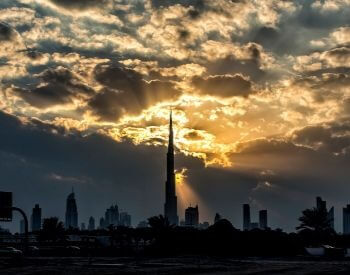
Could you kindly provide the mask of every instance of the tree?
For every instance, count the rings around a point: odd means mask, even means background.
[[[42,229],[40,232],[39,236],[40,240],[47,241],[53,241],[64,240],[64,234],[65,232],[63,224],[57,217],[52,217],[44,219]]]
[[[307,209],[302,212],[302,216],[298,220],[302,223],[295,229],[299,230],[311,230],[317,232],[329,232],[333,230],[331,227],[331,221],[328,216],[327,211],[323,209],[313,208],[311,209]]]
[[[155,230],[156,231],[163,231],[174,227],[174,225],[170,223],[168,219],[162,215],[158,215],[160,216],[155,216],[148,218],[148,222],[151,228]]]

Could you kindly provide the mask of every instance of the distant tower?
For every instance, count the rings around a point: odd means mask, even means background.
[[[321,199],[323,198],[319,197],[316,197],[316,206],[318,210],[323,210],[327,211],[326,203],[327,202]]]
[[[81,228],[79,228],[83,231],[86,230],[86,226],[84,222],[82,223],[81,224]]]
[[[259,225],[260,229],[266,229],[268,226],[267,219],[268,221],[267,216],[267,210],[260,210],[259,213]]]
[[[105,211],[105,224],[107,228],[110,225],[118,226],[119,224],[119,209],[117,204],[116,203],[114,207],[113,205]]]
[[[96,230],[95,229],[95,220],[92,216],[89,218],[88,229],[90,231]]]
[[[195,207],[188,207],[185,211],[185,225],[187,226],[198,227],[199,223],[199,214],[198,205]]]
[[[331,228],[334,229],[334,207],[331,207],[328,212],[327,207],[327,202],[321,199],[323,198],[319,197],[316,197],[316,207],[319,211],[323,211],[327,213],[327,217]]]
[[[170,114],[169,135],[169,139],[167,157],[167,172],[166,189],[165,200],[164,211],[164,215],[169,221],[172,224],[178,225],[177,204],[176,189],[175,185],[174,160],[174,149],[173,136],[172,115],[172,111]]]
[[[32,221],[31,227],[33,232],[38,231],[40,231],[41,227],[41,222],[42,212],[40,206],[39,208],[39,204],[35,204],[35,206],[32,210],[31,223]]]
[[[251,219],[250,216],[250,208],[249,204],[243,204],[243,230],[250,230]]]
[[[349,204],[345,207],[347,208],[343,208],[343,234],[346,235],[350,234],[350,206]]]
[[[334,207],[332,206],[328,212],[327,215],[327,217],[330,223],[330,226],[333,230],[334,228]]]
[[[120,215],[120,225],[127,227],[131,227],[131,215],[126,212],[121,212]]]
[[[99,221],[99,229],[102,229],[106,228],[106,223],[104,218],[102,216]]]
[[[78,215],[76,202],[75,197],[74,191],[72,188],[72,192],[67,198],[66,204],[65,223],[65,227],[68,228],[72,227],[73,228],[78,228]]]

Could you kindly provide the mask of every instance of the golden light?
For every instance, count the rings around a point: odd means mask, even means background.
[[[180,170],[176,170],[175,172],[176,184],[176,191],[178,199],[179,204],[178,206],[179,208],[180,218],[183,218],[185,211],[186,207],[198,205],[200,209],[200,220],[204,220],[208,219],[208,214],[209,212],[205,204],[201,198],[199,196],[193,189],[189,183],[188,185],[187,178],[187,174],[188,170],[187,168],[183,168]]]
[[[176,183],[177,185],[182,186],[185,184],[185,181],[187,177],[186,172],[187,172],[187,168],[183,168],[179,171],[175,171],[175,175]]]

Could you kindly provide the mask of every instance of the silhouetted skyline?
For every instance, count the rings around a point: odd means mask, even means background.
[[[2,190],[13,191],[15,205],[26,210],[29,217],[34,204],[40,204],[43,217],[57,216],[65,223],[65,200],[72,186],[78,195],[79,226],[93,216],[98,227],[100,218],[111,204],[117,203],[131,213],[133,225],[159,213],[165,214],[165,183],[168,179],[165,157],[169,140],[169,109],[172,109],[175,153],[174,172],[179,183],[176,187],[177,215],[181,220],[188,205],[200,205],[200,222],[213,220],[216,212],[227,218],[238,228],[242,228],[242,205],[249,202],[253,222],[258,222],[258,210],[268,209],[268,226],[293,231],[302,210],[314,204],[315,196],[322,196],[334,210],[335,230],[342,231],[342,210],[349,202],[349,195],[350,119],[349,102],[350,2],[338,0],[255,1],[159,0],[132,1],[94,0],[58,1],[8,0],[0,2],[1,21],[0,26],[0,128],[0,170]],[[17,232],[20,216],[15,213],[13,224],[4,224]]]

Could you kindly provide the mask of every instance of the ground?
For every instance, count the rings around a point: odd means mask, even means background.
[[[125,258],[81,258],[77,257],[73,258],[54,257],[28,258],[21,260],[11,260],[4,258],[0,259],[0,274],[43,274],[47,275],[66,274],[162,274],[316,274],[350,274],[350,261],[344,260],[298,259],[300,258],[288,259],[278,259],[248,258],[244,259],[228,258],[198,257],[188,256],[186,257],[149,259]]]

